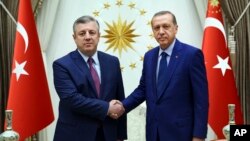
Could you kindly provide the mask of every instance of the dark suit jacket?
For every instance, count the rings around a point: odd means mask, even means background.
[[[132,94],[127,97],[123,102],[126,111],[128,112],[137,106],[145,100],[146,100],[147,109],[146,118],[146,137],[147,141],[156,141],[157,131],[160,139],[160,141],[191,141],[193,136],[201,138],[205,138],[207,133],[208,109],[208,87],[203,55],[200,49],[195,48],[176,40],[167,70],[168,76],[165,82],[165,88],[161,93],[157,94],[156,85],[156,72],[159,50],[159,46],[149,51],[145,54],[142,74],[139,85]]]
[[[115,57],[102,52],[98,51],[98,58],[100,63],[101,79],[100,93],[101,97],[97,99],[97,95],[92,77],[87,64],[77,50],[57,60],[53,63],[54,77],[54,84],[58,95],[60,99],[59,108],[59,117],[57,123],[54,137],[54,141],[94,141],[95,139],[97,129],[101,126],[104,130],[104,134],[106,141],[115,141],[118,139],[127,139],[126,115],[122,116],[120,119],[116,120],[111,119],[107,115],[109,105],[109,101],[113,99],[123,100],[125,96],[124,95],[124,91],[122,77],[118,58]]]

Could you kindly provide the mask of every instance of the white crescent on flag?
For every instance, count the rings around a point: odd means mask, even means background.
[[[225,43],[227,43],[226,36],[223,24],[217,19],[216,18],[208,17],[207,19],[206,17],[205,23],[204,30],[208,27],[213,27],[219,29],[222,33],[224,37],[225,41]]]
[[[28,35],[25,29],[21,23],[17,22],[17,31],[20,33],[24,40],[25,44],[25,51],[23,52],[26,52],[28,48],[28,44],[29,40],[28,39]]]

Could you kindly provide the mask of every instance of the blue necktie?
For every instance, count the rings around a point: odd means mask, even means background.
[[[167,63],[167,59],[166,59],[168,55],[167,53],[163,52],[161,54],[161,58],[159,66],[158,78],[157,85],[157,95],[159,96],[162,91],[164,88],[164,81],[166,81],[167,71],[168,64]]]

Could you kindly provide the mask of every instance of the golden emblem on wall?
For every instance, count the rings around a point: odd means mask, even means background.
[[[144,5],[139,5],[135,2],[128,1],[124,0],[116,0],[112,1],[105,1],[98,6],[97,8],[92,10],[92,15],[98,19],[102,25],[101,26],[101,40],[103,40],[104,47],[104,51],[111,53],[115,55],[120,58],[121,64],[121,68],[123,72],[127,69],[133,70],[137,68],[138,65],[142,66],[142,62],[144,57],[144,53],[149,50],[153,48],[153,46],[151,43],[153,39],[152,37],[152,33],[150,25],[150,19],[146,16],[148,12],[145,8],[140,8]]]

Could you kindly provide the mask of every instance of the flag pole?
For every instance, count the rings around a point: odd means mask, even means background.
[[[10,17],[13,22],[17,25],[17,23],[15,19],[6,7],[3,3],[2,0],[0,0],[0,4]]]

